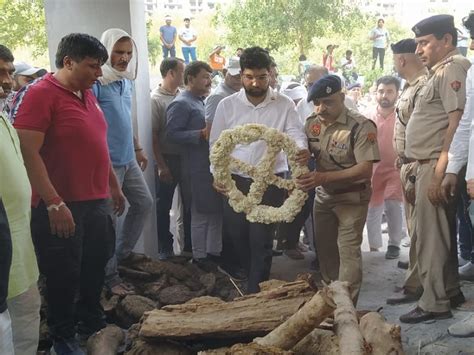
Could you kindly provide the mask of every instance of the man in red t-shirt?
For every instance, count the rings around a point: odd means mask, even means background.
[[[11,116],[19,135],[23,156],[33,190],[32,211],[32,233],[41,272],[46,278],[46,295],[48,306],[48,324],[57,354],[81,353],[76,337],[76,327],[80,336],[87,337],[105,326],[100,297],[104,280],[104,267],[113,253],[115,236],[108,212],[107,197],[112,196],[115,211],[120,214],[124,208],[124,197],[110,163],[106,137],[106,120],[90,88],[102,74],[101,67],[108,57],[106,49],[96,38],[83,34],[70,34],[61,39],[56,56],[57,73],[49,74],[22,89],[15,98]],[[76,293],[80,296],[76,305]]]

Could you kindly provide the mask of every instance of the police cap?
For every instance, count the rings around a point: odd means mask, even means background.
[[[415,41],[416,40],[409,38],[411,39],[404,39],[394,44],[391,44],[391,47],[393,54],[398,54],[415,53],[417,45]]]
[[[337,75],[326,75],[321,78],[313,84],[309,90],[307,101],[310,102],[316,99],[327,97],[341,90],[342,87],[341,80]]]
[[[454,17],[450,15],[435,15],[428,18],[422,20],[412,27],[412,30],[417,38],[428,35],[438,33],[444,34],[449,32],[455,29],[454,22]]]

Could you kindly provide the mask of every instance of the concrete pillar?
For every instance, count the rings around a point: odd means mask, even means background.
[[[145,177],[151,192],[155,197],[155,183],[152,146],[150,110],[150,91],[148,63],[148,55],[144,0],[44,0],[46,19],[46,25],[51,68],[55,68],[54,62],[57,46],[61,38],[67,34],[74,32],[86,33],[99,38],[106,29],[113,28],[120,28],[131,34],[138,48],[138,75],[135,82],[134,117],[134,125],[135,133],[138,137],[148,156],[150,163],[145,173]],[[157,256],[157,250],[155,206],[151,212],[146,222],[144,230],[136,249],[141,252],[145,252],[151,256]]]

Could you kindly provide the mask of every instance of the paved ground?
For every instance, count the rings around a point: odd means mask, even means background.
[[[370,252],[365,239],[363,246],[363,252],[364,276],[358,307],[360,309],[376,310],[383,306],[382,312],[389,322],[402,325],[402,340],[407,354],[474,354],[474,338],[461,339],[452,337],[446,332],[449,326],[469,314],[467,310],[453,310],[454,318],[435,322],[412,325],[401,324],[398,320],[399,316],[411,310],[415,304],[392,306],[387,305],[385,301],[392,294],[395,287],[402,285],[405,271],[397,268],[397,260],[386,260],[383,252]],[[272,278],[276,278],[288,280],[293,280],[298,273],[308,272],[310,262],[313,257],[309,251],[305,256],[305,260],[296,261],[284,256],[274,258],[272,270]],[[474,300],[474,283],[463,283],[462,289],[467,300]],[[402,247],[402,258],[407,258],[408,248]],[[474,303],[467,303],[464,307],[469,308],[474,311]]]

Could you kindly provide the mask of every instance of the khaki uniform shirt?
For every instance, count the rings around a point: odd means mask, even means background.
[[[406,144],[405,153],[406,157],[419,160],[430,159],[437,159],[440,155],[443,145],[445,134],[448,127],[448,113],[458,110],[463,110],[466,102],[466,81],[467,71],[471,65],[469,60],[459,54],[458,50],[454,50],[444,59],[435,65],[430,71],[428,79],[425,85],[419,92],[420,97],[416,104],[413,112],[406,128]]]
[[[377,129],[375,124],[356,111],[352,110],[346,108],[337,119],[335,122],[329,125],[324,124],[320,117],[315,112],[307,118],[305,126],[305,131],[307,135],[310,149],[315,157],[317,171],[336,171],[349,168],[361,162],[368,161],[380,161],[377,139]],[[325,189],[333,189],[348,188],[347,182],[333,183],[325,185]],[[354,181],[354,183],[370,182],[370,179],[365,181]]]
[[[397,111],[397,119],[395,123],[394,136],[394,147],[399,157],[405,157],[405,133],[406,127],[414,109],[416,101],[420,98],[419,93],[421,89],[425,84],[429,73],[428,69],[425,67],[418,72],[413,80],[406,83],[403,89],[397,104],[396,113]]]

